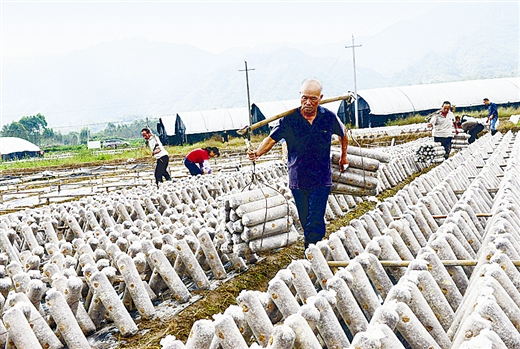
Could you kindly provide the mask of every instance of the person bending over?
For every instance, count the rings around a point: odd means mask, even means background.
[[[192,176],[207,174],[211,174],[212,170],[210,166],[209,159],[216,156],[220,156],[219,149],[215,147],[207,147],[205,148],[199,148],[193,150],[187,154],[184,160],[184,164],[189,171]]]
[[[468,142],[470,144],[474,143],[478,137],[479,133],[484,130],[484,125],[478,122],[478,120],[474,118],[467,115],[462,115],[462,119],[460,116],[456,116],[456,121],[458,126],[466,133],[470,135]]]

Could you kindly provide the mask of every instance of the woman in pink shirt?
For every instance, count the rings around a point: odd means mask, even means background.
[[[188,153],[184,161],[184,163],[191,175],[195,176],[201,174],[208,174],[213,173],[209,163],[209,159],[216,156],[220,156],[219,149],[215,147],[207,147],[205,148],[201,148],[195,149]]]

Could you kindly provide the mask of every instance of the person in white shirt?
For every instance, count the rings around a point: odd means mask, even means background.
[[[457,127],[454,115],[451,111],[451,103],[448,101],[444,101],[441,110],[433,114],[430,120],[430,122],[427,126],[432,128],[432,135],[434,139],[434,142],[440,142],[444,148],[445,152],[444,158],[447,159],[449,158],[453,136],[453,130],[457,135],[458,133]]]
[[[149,128],[143,128],[141,132],[143,137],[147,142],[152,152],[152,156],[154,156],[157,160],[155,169],[154,174],[156,181],[156,185],[158,186],[160,182],[163,182],[163,176],[166,181],[170,181],[171,179],[170,175],[167,171],[169,160],[169,153],[165,149],[157,136],[153,134]]]

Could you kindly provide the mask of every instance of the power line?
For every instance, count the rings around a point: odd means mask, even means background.
[[[83,127],[100,125],[104,125],[110,123],[117,123],[119,122],[108,121],[107,122],[99,123],[95,123],[79,125],[61,126],[49,127],[53,129],[68,128],[72,128]]]
[[[132,122],[122,121],[124,120],[113,121],[109,121],[98,123],[92,123],[80,125],[68,125],[49,127],[49,128],[53,129],[74,128],[83,127],[94,126],[103,125],[107,125],[110,123],[117,124],[121,125],[126,123],[127,124],[132,123],[136,121],[141,121],[145,122],[148,118],[147,116],[146,118],[134,120]],[[151,118],[154,119],[156,118]]]

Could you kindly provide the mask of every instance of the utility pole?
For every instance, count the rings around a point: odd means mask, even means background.
[[[355,45],[354,42],[354,35],[352,35],[352,46],[345,46],[345,48],[352,48],[353,58],[353,70],[354,76],[353,74],[354,82],[354,86],[355,102],[354,100],[355,106],[355,119],[356,127],[359,128],[358,111],[358,102],[357,89],[356,76],[355,55],[355,47],[360,47],[363,45]]]
[[[249,122],[249,126],[253,125],[252,124],[251,104],[250,101],[249,83],[248,78],[248,71],[251,70],[255,70],[254,68],[252,69],[248,69],[247,65],[247,61],[244,61],[245,65],[245,69],[243,70],[238,70],[241,71],[245,71],[246,73],[246,78],[247,94],[248,104]]]

